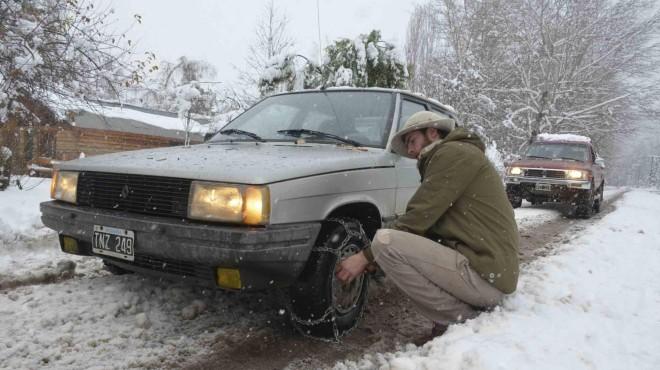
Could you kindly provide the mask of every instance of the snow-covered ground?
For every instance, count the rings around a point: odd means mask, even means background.
[[[555,255],[536,260],[522,269],[518,290],[493,312],[484,314],[463,324],[451,326],[447,333],[420,348],[410,344],[405,350],[395,353],[367,355],[361,361],[336,364],[335,369],[632,369],[660,369],[660,317],[660,281],[657,277],[660,267],[660,229],[657,224],[660,213],[660,192],[636,191],[627,192],[617,204],[617,210],[587,229],[583,235],[557,248]]]
[[[38,203],[48,199],[49,183],[44,181],[28,191],[20,191],[14,187],[0,193],[0,286],[17,286],[0,290],[0,333],[0,368],[115,368],[136,367],[145,368],[178,367],[184,359],[204,355],[219,336],[231,336],[236,327],[243,336],[251,322],[245,317],[286,317],[283,307],[254,305],[246,308],[239,295],[162,281],[135,275],[113,276],[104,271],[98,259],[72,256],[60,252],[55,233],[40,225]],[[380,367],[394,369],[432,368],[659,368],[660,356],[654,349],[660,341],[659,320],[652,314],[660,310],[660,284],[652,279],[660,264],[660,232],[654,222],[660,215],[660,194],[633,190],[619,202],[617,211],[605,217],[579,237],[562,246],[556,255],[538,260],[523,268],[519,290],[497,310],[464,324],[451,327],[447,334],[420,348],[410,345],[403,352],[367,355],[359,362],[338,363],[337,368],[369,368]],[[522,231],[562,216],[554,207],[533,208],[526,204],[515,212]],[[75,275],[54,284],[32,284],[58,278],[62,272]],[[620,189],[608,189],[606,199],[618,193]]]

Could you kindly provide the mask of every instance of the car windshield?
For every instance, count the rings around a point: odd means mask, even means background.
[[[561,159],[580,161],[587,161],[588,157],[588,150],[587,146],[581,144],[561,143],[535,143],[530,145],[525,154],[527,158]]]
[[[309,142],[345,143],[356,142],[364,146],[385,148],[391,123],[394,94],[387,92],[359,91],[343,91],[319,91],[272,96],[263,100],[232,121],[209,141],[214,142],[233,140],[254,140],[255,136],[266,141],[292,141],[294,136],[302,137]],[[331,135],[308,134],[310,130]],[[307,131],[291,131],[293,130],[309,130]],[[256,135],[249,138],[249,134]],[[343,141],[337,139],[348,139]]]

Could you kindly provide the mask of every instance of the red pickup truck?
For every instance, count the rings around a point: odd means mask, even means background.
[[[520,207],[523,199],[535,204],[540,204],[544,202],[561,202],[569,206],[569,214],[579,217],[588,218],[600,210],[603,199],[603,190],[605,185],[604,174],[604,161],[597,155],[589,137],[569,134],[539,134],[536,138],[527,148],[522,158],[508,164],[506,171],[506,188],[509,199],[514,208]]]

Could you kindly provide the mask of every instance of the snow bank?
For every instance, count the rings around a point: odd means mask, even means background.
[[[50,183],[48,179],[27,178],[23,184],[24,191],[12,186],[0,193],[0,290],[23,285],[44,283],[73,276],[74,271],[79,274],[84,274],[100,270],[102,266],[99,260],[69,255],[61,252],[56,232],[47,228],[41,223],[39,203],[49,200]]]
[[[336,364],[335,369],[508,369],[657,369],[660,364],[660,352],[656,349],[660,339],[657,315],[660,310],[660,281],[656,278],[660,267],[660,228],[656,227],[660,209],[660,193],[635,191],[625,194],[616,211],[608,215],[570,244],[559,246],[557,255],[537,260],[522,269],[518,290],[493,312],[484,314],[464,324],[452,326],[444,335],[420,347],[409,345],[400,352],[368,355],[358,362],[345,362]]]
[[[0,193],[0,252],[4,246],[13,241],[31,238],[37,238],[42,237],[51,231],[43,226],[40,219],[39,203],[49,200],[50,184],[50,179],[45,179],[29,178],[23,185],[24,190],[19,190],[16,186],[11,186],[4,191]]]
[[[556,134],[542,133],[537,135],[536,139],[539,141],[556,141],[579,142],[586,142],[590,143],[591,139],[585,136],[572,134]]]

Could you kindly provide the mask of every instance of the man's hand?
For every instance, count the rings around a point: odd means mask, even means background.
[[[369,266],[369,262],[362,251],[343,260],[337,265],[335,273],[338,280],[344,284],[350,283],[354,279],[361,274],[365,272],[365,269]]]

